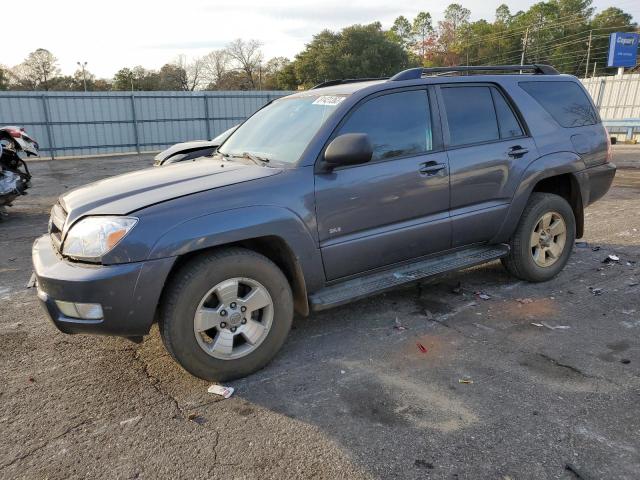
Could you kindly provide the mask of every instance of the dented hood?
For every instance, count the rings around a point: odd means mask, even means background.
[[[160,168],[150,168],[109,178],[77,188],[61,196],[59,200],[64,209],[68,212],[68,224],[83,216],[90,215],[124,215],[145,207],[172,199],[195,193],[278,174],[280,169],[225,161],[207,160],[198,162],[181,163]]]

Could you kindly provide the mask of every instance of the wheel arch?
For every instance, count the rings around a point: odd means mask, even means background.
[[[582,173],[586,166],[580,157],[573,152],[559,152],[541,157],[529,164],[523,173],[517,190],[512,199],[511,204],[499,231],[490,243],[498,243],[507,242],[515,232],[521,216],[531,196],[535,192],[554,193],[566,199],[573,210],[576,222],[576,238],[582,238],[584,231],[584,207],[589,194],[587,179]]]
[[[172,256],[178,257],[168,278],[184,263],[196,256],[214,249],[241,247],[258,252],[273,261],[283,272],[289,281],[294,297],[294,305],[297,312],[302,315],[308,315],[309,311],[307,292],[318,288],[324,284],[324,276],[319,251],[312,236],[299,218],[289,210],[279,207],[266,206],[237,209],[201,217],[187,221],[168,232],[154,245],[148,258],[158,258]]]

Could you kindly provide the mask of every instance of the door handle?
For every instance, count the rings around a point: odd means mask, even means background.
[[[430,162],[425,162],[420,165],[419,173],[423,175],[430,176],[434,175],[440,171],[446,168],[446,165],[442,163],[438,163],[435,161],[428,161]]]
[[[529,150],[518,145],[510,148],[507,154],[509,156],[513,158],[519,158],[523,156],[529,152]]]

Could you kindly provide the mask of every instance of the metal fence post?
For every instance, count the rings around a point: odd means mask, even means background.
[[[206,94],[203,95],[204,101],[204,108],[206,127],[206,131],[207,139],[211,139],[211,129],[209,117],[209,113],[208,98]]]
[[[132,111],[132,116],[134,128],[134,135],[136,147],[136,152],[140,155],[140,146],[138,126],[136,111],[135,98],[135,94],[130,95]]]
[[[55,160],[55,142],[51,124],[50,120],[49,107],[46,95],[42,94],[41,97],[42,101],[45,124],[46,125],[47,137],[51,158],[53,160]]]

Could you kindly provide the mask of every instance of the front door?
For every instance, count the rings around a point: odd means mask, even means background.
[[[359,273],[450,248],[451,238],[449,218],[449,170],[447,156],[441,147],[439,123],[435,128],[428,93],[426,87],[391,92],[384,92],[366,100],[355,107],[338,129],[336,135],[347,133],[367,133],[375,149],[371,163],[338,168],[328,173],[318,173],[316,177],[316,208],[320,246],[327,278],[331,280]]]

